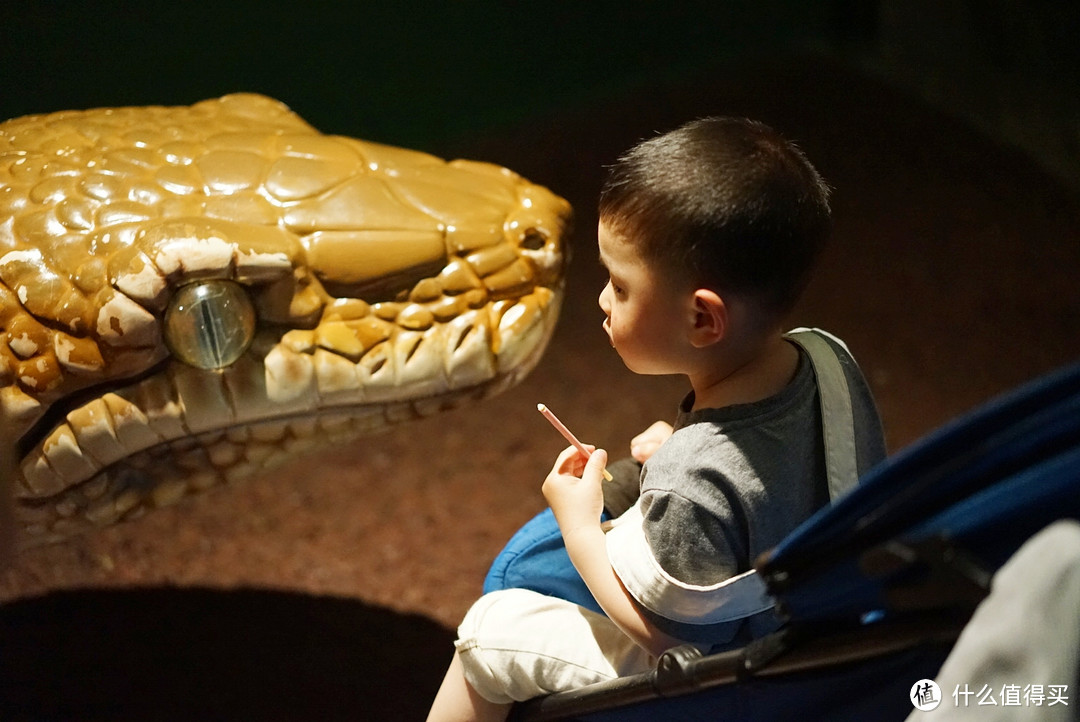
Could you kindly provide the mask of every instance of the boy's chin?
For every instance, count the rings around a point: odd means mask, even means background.
[[[655,364],[651,364],[637,360],[631,359],[629,360],[620,353],[620,357],[623,362],[625,367],[632,372],[639,375],[654,375],[658,376],[663,375],[669,375],[673,373],[672,371],[660,368]]]

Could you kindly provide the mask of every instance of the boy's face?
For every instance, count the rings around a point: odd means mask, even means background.
[[[639,374],[661,374],[686,373],[680,362],[689,346],[685,333],[686,324],[692,323],[692,292],[683,293],[657,270],[641,258],[635,245],[610,229],[601,221],[598,228],[599,258],[609,274],[609,281],[600,294],[599,304],[606,317],[603,326],[612,344],[628,368]]]

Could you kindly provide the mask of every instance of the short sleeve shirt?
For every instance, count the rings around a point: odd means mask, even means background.
[[[673,636],[690,641],[723,641],[732,634],[732,622],[753,612],[729,598],[724,582],[751,570],[756,557],[776,545],[799,524],[829,501],[817,384],[810,361],[802,350],[795,377],[782,392],[760,402],[692,411],[692,395],[682,402],[673,434],[648,461],[642,470],[640,498],[608,534],[608,555],[622,583],[656,625]],[[860,371],[843,346],[834,343],[848,382],[855,417],[857,464],[860,475],[883,458],[885,451],[878,412]]]

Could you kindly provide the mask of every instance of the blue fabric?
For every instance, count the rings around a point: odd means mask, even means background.
[[[485,579],[483,589],[484,593],[510,588],[521,588],[564,599],[602,614],[602,611],[570,560],[552,510],[548,508],[536,516],[519,529],[495,559]]]

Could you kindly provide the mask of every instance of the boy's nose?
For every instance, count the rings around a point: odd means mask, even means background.
[[[611,288],[610,280],[602,290],[598,298],[598,303],[600,307],[606,315],[610,315],[610,303],[608,298]]]

